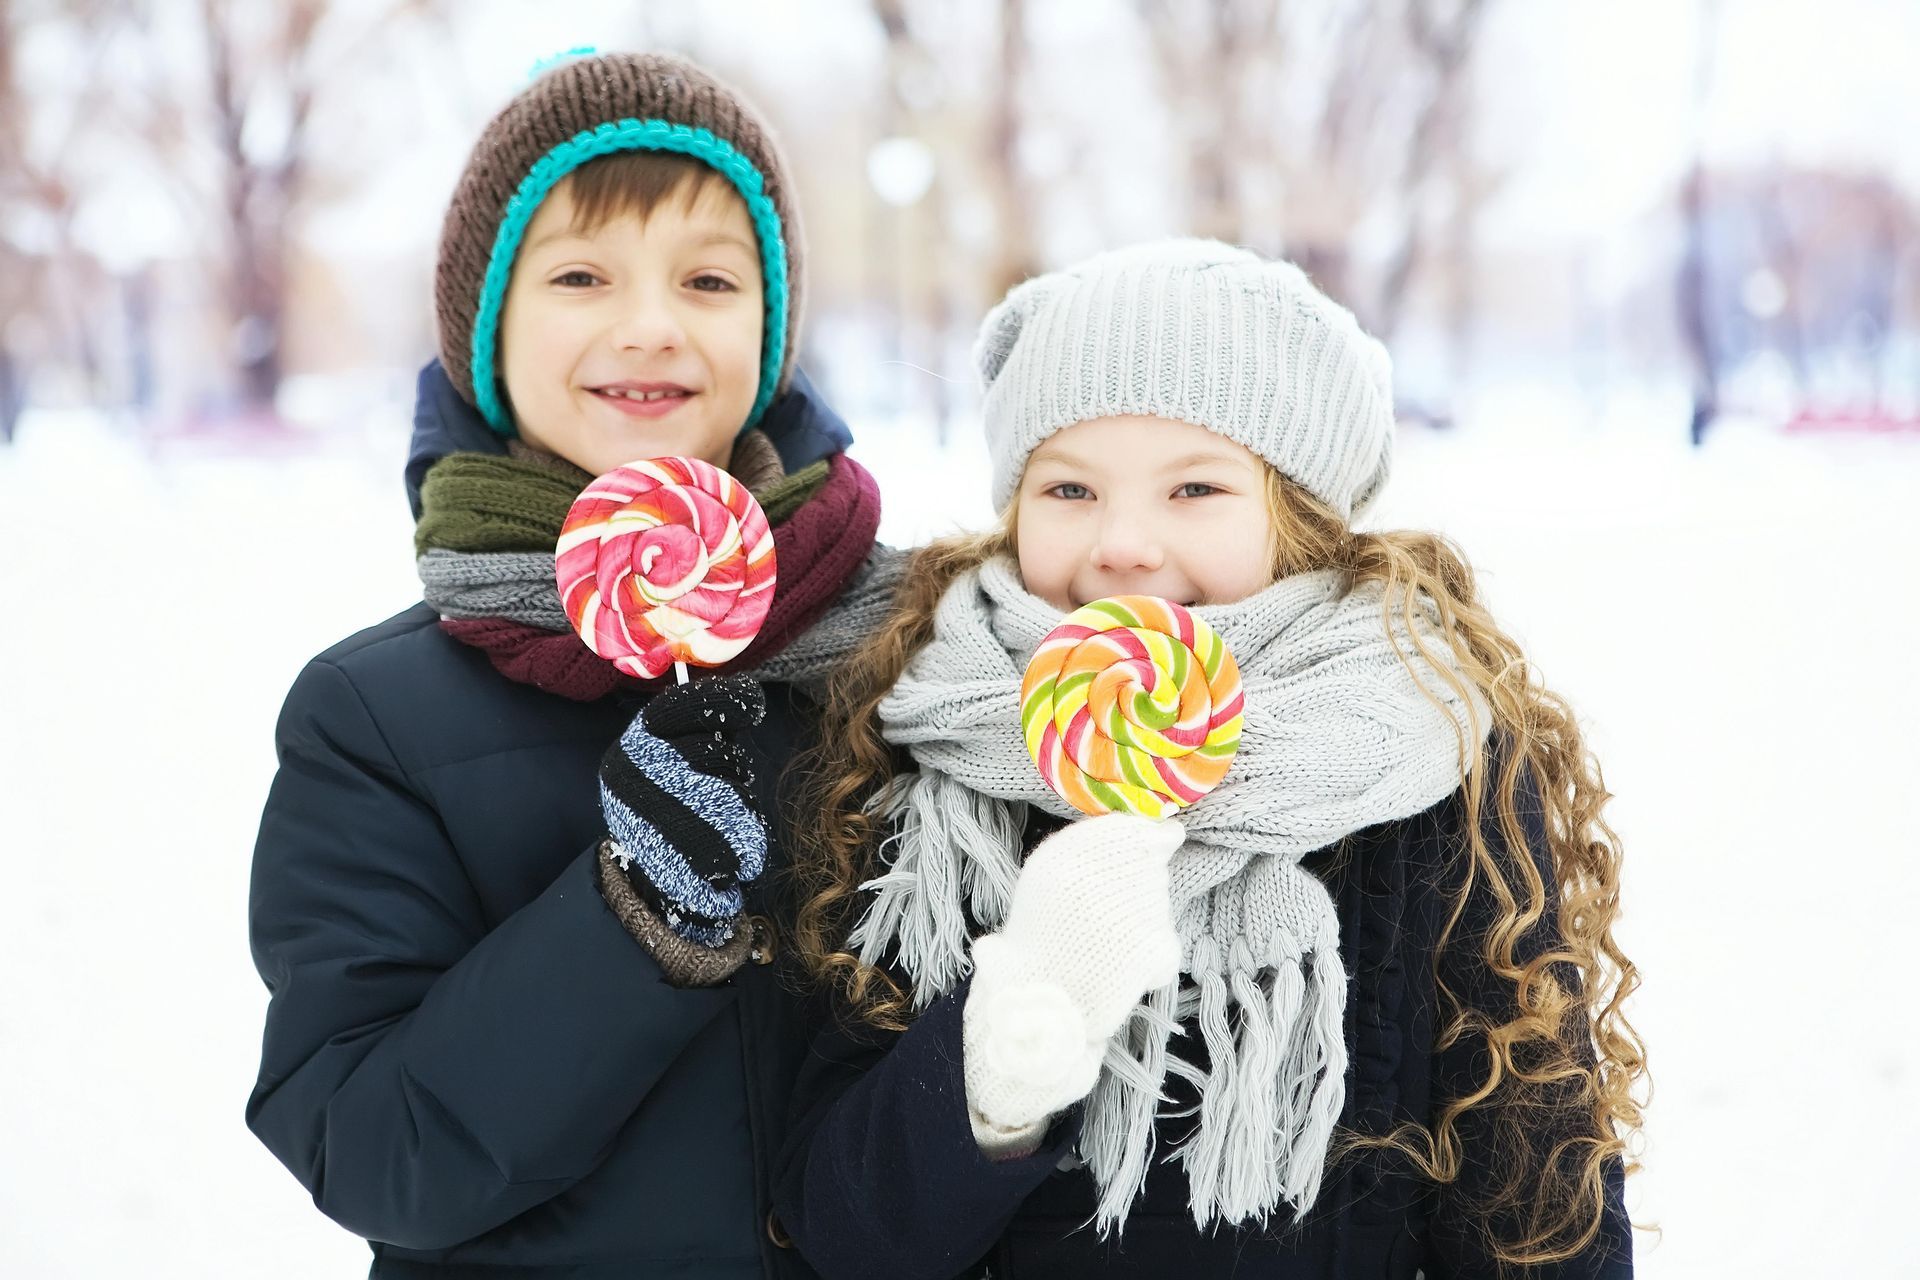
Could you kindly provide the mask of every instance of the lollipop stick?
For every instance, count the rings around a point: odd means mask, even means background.
[[[686,665],[683,661],[676,661],[674,664],[674,670],[678,683],[683,685],[689,682],[689,676]]]

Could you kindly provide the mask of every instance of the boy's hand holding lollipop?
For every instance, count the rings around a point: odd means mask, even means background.
[[[601,797],[614,857],[641,898],[684,940],[717,949],[734,941],[747,885],[765,869],[769,823],[755,796],[753,773],[738,738],[765,718],[765,693],[750,677],[735,675],[688,681],[687,665],[720,666],[742,652],[758,633],[774,596],[776,566],[769,522],[752,496],[728,473],[698,458],[665,457],[628,464],[594,480],[573,504],[556,547],[556,576],[567,614],[589,648],[630,675],[652,679],[674,669],[680,683],[652,696],[601,762]]]

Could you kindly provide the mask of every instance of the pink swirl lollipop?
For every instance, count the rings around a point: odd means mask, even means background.
[[[556,578],[565,613],[589,649],[628,675],[654,679],[679,664],[719,666],[741,653],[760,630],[773,598],[776,576],[774,542],[769,523],[755,499],[730,474],[698,458],[664,457],[628,464],[597,478],[574,500],[556,545]]]

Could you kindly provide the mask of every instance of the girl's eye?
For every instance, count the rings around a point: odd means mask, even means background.
[[[563,287],[574,288],[590,287],[597,282],[597,278],[587,271],[581,270],[570,270],[556,277],[552,283]]]
[[[1198,498],[1208,496],[1219,491],[1215,486],[1202,482],[1189,482],[1179,487],[1175,496],[1183,498]]]
[[[694,278],[689,284],[698,291],[709,292],[722,292],[735,291],[736,287],[733,283],[720,276],[709,274],[703,274]]]
[[[1091,496],[1091,492],[1085,486],[1070,482],[1065,482],[1051,486],[1046,492],[1050,496],[1072,501],[1082,500]]]

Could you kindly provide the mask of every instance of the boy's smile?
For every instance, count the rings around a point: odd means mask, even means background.
[[[674,383],[624,381],[589,389],[620,412],[638,417],[660,418],[684,406],[695,393],[690,389]]]
[[[631,213],[616,213],[596,228],[577,225],[568,182],[557,185],[530,222],[511,277],[501,320],[501,369],[521,438],[598,475],[648,456],[691,455],[724,467],[759,390],[764,299],[759,251],[746,206],[722,179],[670,193],[644,222]]]

